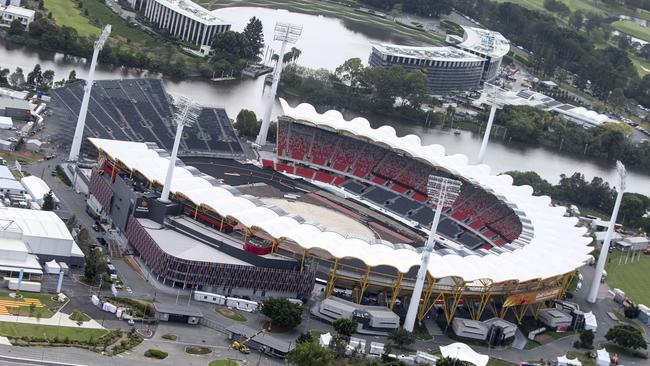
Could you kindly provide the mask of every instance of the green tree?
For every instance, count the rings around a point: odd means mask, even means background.
[[[624,92],[622,88],[617,88],[613,90],[612,90],[608,98],[609,103],[613,105],[616,108],[623,108],[627,102],[627,98],[625,97]]]
[[[252,56],[257,57],[260,53],[264,45],[264,41],[263,26],[261,20],[253,16],[249,21],[249,22],[244,29],[243,33],[252,51]]]
[[[336,332],[344,337],[348,338],[356,332],[358,323],[355,320],[346,318],[339,318],[333,322],[333,327]]]
[[[289,301],[285,298],[269,298],[263,302],[262,313],[271,319],[271,326],[287,330],[295,328],[302,320],[302,313],[303,309],[301,305],[295,304]]]
[[[639,349],[637,348],[647,349],[647,345],[645,341],[644,337],[640,330],[635,327],[631,325],[624,324],[622,325],[617,325],[609,329],[605,337],[609,341],[613,342],[618,345],[626,348],[633,349]]]
[[[510,175],[513,179],[513,184],[519,186],[524,185],[528,185],[532,187],[534,195],[552,195],[553,185],[544,179],[539,176],[536,172],[532,171],[521,172],[519,171],[509,171],[502,174]]]
[[[398,328],[390,334],[388,338],[396,344],[397,346],[402,347],[410,344],[414,342],[414,338],[412,333],[402,328]]]
[[[245,35],[242,33],[231,31],[215,34],[212,45],[215,53],[212,60],[224,59],[231,64],[237,64],[241,59],[248,60],[253,56],[254,51]]]
[[[86,283],[92,284],[96,284],[101,277],[105,271],[105,263],[100,251],[99,250],[91,249],[86,257],[85,265],[84,270],[84,279]]]
[[[19,36],[25,33],[25,26],[21,23],[19,19],[15,18],[10,24],[10,26],[8,30],[8,34],[12,35]]]
[[[436,361],[436,366],[471,366],[472,364],[468,362],[459,360],[455,358],[449,357],[443,357]]]
[[[360,58],[353,58],[346,60],[343,64],[336,68],[334,75],[342,82],[351,87],[355,88],[363,84],[363,76],[364,66]]]
[[[67,79],[66,84],[69,84],[74,82],[78,80],[76,75],[76,71],[75,70],[71,70]]]
[[[240,134],[249,138],[255,138],[259,132],[260,125],[254,112],[246,109],[242,109],[238,114],[234,126],[239,132]]]
[[[629,319],[634,319],[638,317],[640,313],[640,309],[639,309],[638,305],[631,305],[633,306],[629,306],[625,307],[624,312],[625,317]]]
[[[316,339],[314,337],[311,332],[305,332],[307,333],[302,333],[297,337],[296,342],[298,344],[304,343],[315,342]]]
[[[585,19],[584,14],[581,10],[576,10],[569,18],[569,24],[577,30],[579,31],[582,27]]]
[[[54,78],[55,74],[53,70],[46,70],[42,75],[42,79],[40,85],[39,83],[39,87],[45,90],[47,90],[52,87],[52,86],[54,82]]]
[[[292,365],[301,366],[325,366],[329,365],[332,359],[332,353],[327,349],[322,347],[315,342],[304,342],[296,345],[296,347],[289,353],[288,360]]]
[[[332,351],[334,358],[340,359],[345,356],[346,351],[348,342],[346,338],[339,334],[334,334],[330,342],[330,348]]]
[[[9,82],[8,78],[10,74],[10,70],[7,68],[0,68],[0,85],[5,85],[9,84]]]
[[[69,231],[72,232],[72,230],[77,224],[77,218],[76,214],[73,213],[66,221],[66,226]]]
[[[55,205],[54,198],[52,191],[51,190],[43,196],[43,199],[42,210],[47,211],[52,211],[55,209]]]
[[[22,68],[18,67],[17,67],[15,71],[9,76],[9,81],[12,86],[20,88],[24,86],[25,82],[25,79]]]
[[[36,87],[41,84],[43,78],[40,64],[36,64],[33,69],[29,74],[28,72],[26,83],[31,86]]]
[[[593,331],[591,330],[582,330],[579,335],[580,344],[582,348],[592,349],[593,347],[593,343],[595,335]]]

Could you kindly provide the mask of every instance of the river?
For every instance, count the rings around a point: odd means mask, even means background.
[[[304,25],[303,33],[297,46],[303,52],[297,63],[312,68],[324,67],[331,70],[348,58],[358,57],[365,61],[369,54],[372,42],[400,42],[401,40],[370,24],[361,24],[320,16],[291,13],[285,11],[255,8],[229,8],[219,10],[219,16],[226,18],[233,23],[233,30],[240,30],[252,15],[260,17],[265,25],[265,35],[267,44],[278,47],[271,41],[271,23],[286,20]],[[508,144],[496,139],[489,145],[485,161],[496,172],[511,170],[533,170],[549,181],[556,183],[561,173],[570,174],[578,170],[589,179],[599,175],[612,184],[616,179],[613,162],[604,162],[578,156],[572,156],[541,147],[531,147],[513,143]],[[224,107],[232,119],[243,108],[255,111],[258,116],[262,114],[265,100],[263,78],[255,80],[246,79],[215,83],[198,80],[172,81],[164,80],[168,92],[173,95],[184,95],[205,105]],[[85,60],[45,51],[35,50],[8,44],[0,39],[0,67],[14,69],[19,65],[27,74],[37,62],[44,69],[55,70],[57,80],[67,76],[72,69],[76,70],[78,77],[82,78],[87,74]],[[465,153],[471,161],[475,161],[480,144],[480,136],[466,132],[457,137],[444,131],[373,116],[370,122],[375,126],[389,124],[395,127],[399,135],[414,134],[420,136],[424,144],[442,143],[450,154]],[[96,79],[110,79],[148,77],[160,77],[147,73],[100,65],[96,72]],[[631,171],[628,175],[628,191],[638,192],[650,196],[650,178],[645,174]],[[279,105],[276,101],[275,115],[279,112]]]

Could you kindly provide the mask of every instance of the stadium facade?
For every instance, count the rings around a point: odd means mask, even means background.
[[[418,317],[422,320],[433,307],[441,308],[448,323],[460,313],[474,319],[513,316],[520,321],[527,313],[535,315],[551,301],[563,297],[572,276],[589,258],[591,240],[575,218],[564,217],[564,208],[551,206],[550,197],[534,197],[530,186],[512,186],[512,178],[506,175],[492,175],[487,165],[470,165],[464,155],[447,155],[440,145],[422,146],[418,136],[397,137],[394,129],[386,125],[374,130],[363,117],[347,122],[337,110],[319,114],[309,105],[302,104],[293,108],[281,99],[284,112],[278,128],[277,156],[262,161],[264,166],[326,186],[388,214],[403,217],[405,222],[424,229],[429,222],[423,213],[432,209],[424,186],[428,173],[450,176],[463,181],[463,191],[453,207],[445,208],[446,233],[439,232],[438,244],[432,256]],[[171,189],[173,204],[162,207],[156,198],[165,176],[168,155],[152,144],[98,139],[89,139],[99,152],[98,169],[94,172],[90,189],[158,278],[168,284],[216,292],[266,291],[304,296],[310,292],[316,277],[326,281],[325,296],[348,290],[357,303],[369,298],[393,309],[398,302],[406,303],[413,288],[420,259],[420,247],[340,233],[268,205],[182,163],[175,170]],[[396,195],[374,201],[363,194],[376,190]],[[178,234],[192,237],[195,242],[178,245]],[[350,181],[362,187],[359,192],[347,188]]]
[[[499,33],[473,27],[462,26],[464,33],[463,37],[450,35],[446,38],[450,46],[434,47],[419,47],[388,44],[377,44],[373,46],[369,61],[370,66],[389,68],[394,65],[399,65],[408,70],[419,69],[426,74],[431,93],[435,95],[443,95],[454,91],[479,89],[485,82],[492,82],[497,76],[502,59],[509,51],[509,42]]]
[[[190,0],[128,0],[133,9],[142,13],[147,20],[156,27],[166,31],[171,35],[185,42],[200,46],[211,46],[213,38],[215,34],[224,32],[230,30],[231,25],[218,17],[208,10]]]

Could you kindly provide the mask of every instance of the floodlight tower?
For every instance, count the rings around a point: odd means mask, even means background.
[[[256,144],[262,146],[266,143],[268,131],[270,124],[270,120],[275,100],[275,98],[282,70],[284,54],[288,43],[295,44],[300,36],[302,31],[302,26],[288,23],[277,22],[275,26],[274,40],[283,42],[282,43],[279,56],[274,69],[271,89],[262,121],[260,131],[256,139]]]
[[[497,86],[493,84],[486,83],[484,91],[483,91],[486,95],[486,99],[487,103],[491,106],[488,121],[480,149],[478,157],[478,162],[479,164],[483,163],[494,119],[496,110],[502,108],[503,104],[501,100],[501,95],[502,89]]]
[[[83,135],[89,100],[93,83],[94,83],[94,76],[98,55],[103,48],[111,32],[111,25],[109,24],[104,27],[100,36],[97,41],[94,42],[94,49],[90,67],[84,88],[84,93],[74,135],[68,160],[72,162],[76,162],[79,156]]]
[[[618,213],[626,187],[626,175],[627,175],[625,167],[620,161],[616,162],[619,181],[618,191],[608,228],[601,248],[593,280],[587,300],[590,303],[596,303],[601,281],[609,250],[611,239],[616,222]]]
[[[430,256],[435,244],[435,240],[437,233],[437,229],[443,208],[451,206],[459,195],[462,182],[460,181],[438,176],[430,175],[428,181],[428,195],[436,206],[435,213],[430,232],[425,246],[422,252],[422,261],[418,271],[415,285],[408,309],[403,328],[410,332],[413,331],[419,307],[422,292],[429,264]]]
[[[180,97],[177,106],[177,110],[174,116],[174,121],[176,122],[177,128],[174,142],[166,175],[162,193],[159,199],[161,202],[168,203],[172,179],[177,157],[178,150],[182,136],[184,126],[190,126],[196,122],[199,114],[199,108],[197,104],[184,97]]]

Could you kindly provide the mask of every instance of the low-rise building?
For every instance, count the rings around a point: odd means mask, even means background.
[[[618,249],[628,251],[645,251],[650,244],[650,240],[645,236],[636,236],[634,237],[627,237],[621,240],[615,241],[615,247]]]
[[[384,332],[388,332],[397,329],[400,325],[399,316],[386,307],[378,306],[361,305],[336,297],[330,297],[322,301],[312,308],[311,313],[315,316],[326,321],[332,322],[341,318],[346,318],[356,320],[359,325],[358,333],[363,334],[363,333]]]
[[[157,321],[174,322],[188,324],[198,325],[203,316],[202,312],[198,308],[171,304],[160,304],[162,303],[154,303],[155,314]]]
[[[24,187],[20,183],[14,176],[7,166],[3,165],[0,165],[0,196],[3,196],[11,194],[18,195],[23,195],[25,192]]]
[[[19,20],[22,25],[28,30],[30,23],[34,20],[35,14],[34,10],[24,8],[19,6],[12,5],[0,6],[0,23],[4,26],[9,26],[15,19]],[[7,0],[11,2],[14,0]]]
[[[28,139],[25,143],[25,148],[29,151],[35,152],[39,152],[40,151],[42,146],[42,142],[40,140],[36,139]]]
[[[23,100],[6,97],[0,97],[0,116],[9,117],[24,120],[28,119],[30,116],[30,108],[28,100]]]
[[[568,328],[571,324],[572,320],[572,316],[568,314],[557,309],[551,308],[542,309],[539,314],[539,318],[542,323],[551,328]]]

